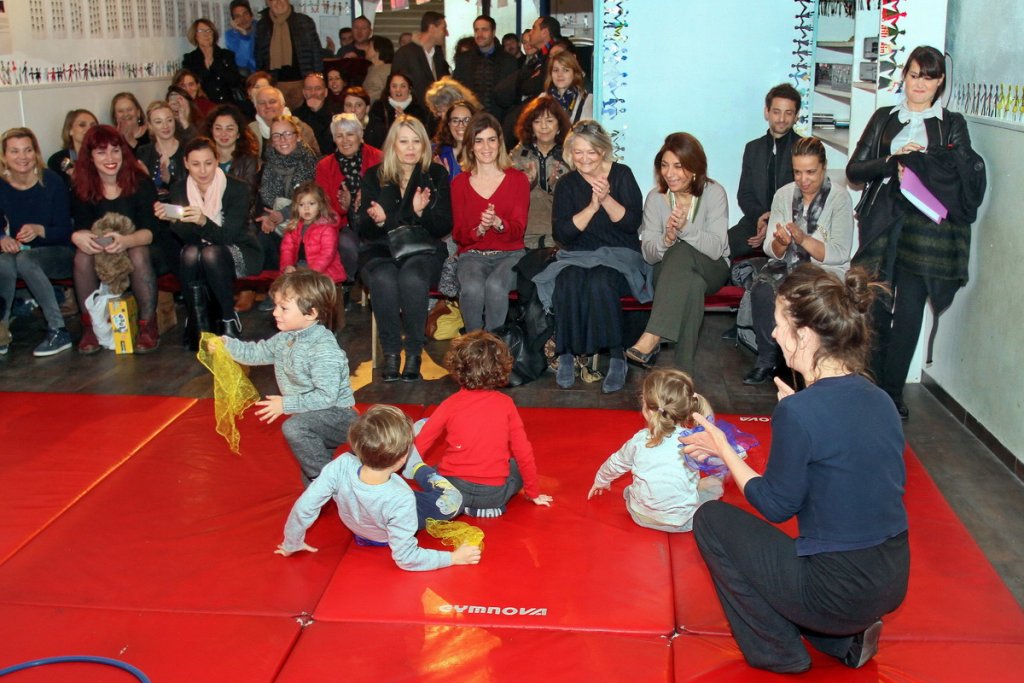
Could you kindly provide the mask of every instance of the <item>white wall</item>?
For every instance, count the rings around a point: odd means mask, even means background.
[[[1021,227],[1021,218],[1024,214],[1024,195],[1021,191],[1021,180],[1024,176],[1024,128],[1007,129],[969,117],[968,123],[973,147],[987,160],[988,190],[973,230],[970,266],[970,282],[957,296],[950,310],[942,315],[934,353],[934,364],[925,371],[1019,459],[1024,461],[1024,347],[1018,336],[1024,320],[1024,298],[1020,292],[1020,273],[1024,248],[1024,231]]]
[[[950,310],[941,316],[933,363],[925,372],[1019,459],[1024,462],[1024,347],[1017,337],[1024,324],[1024,298],[1020,294],[1019,272],[1024,251],[1024,230],[1020,229],[1024,208],[1021,180],[1024,175],[1024,124],[1003,123],[987,118],[967,117],[973,148],[983,156],[987,164],[988,191],[973,228],[970,265],[970,283],[958,294]],[[985,12],[978,12],[975,2],[966,0],[949,0],[946,43],[954,65],[949,84],[954,89],[958,83],[1019,83],[1024,57],[1019,50],[1005,50],[1024,28],[1024,9],[1017,0],[991,0]]]

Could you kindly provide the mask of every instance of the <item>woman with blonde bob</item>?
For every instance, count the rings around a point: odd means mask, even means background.
[[[422,123],[412,116],[399,115],[390,129],[382,147],[383,161],[366,172],[361,183],[361,203],[350,217],[363,242],[359,258],[359,270],[373,297],[374,312],[380,329],[380,340],[384,355],[383,381],[389,382],[398,380],[415,381],[420,379],[420,357],[425,341],[425,328],[430,287],[437,284],[447,251],[441,240],[452,231],[452,218],[448,174],[444,167],[432,162],[429,139]],[[406,255],[399,259],[391,250],[401,242],[406,245]],[[406,356],[404,368],[399,373],[400,353],[404,349]]]
[[[457,272],[460,288],[459,298],[467,331],[482,329],[492,331],[503,325],[508,312],[508,294],[516,286],[516,275],[513,269],[525,252],[523,239],[529,210],[530,194],[529,181],[524,173],[513,168],[503,140],[501,125],[493,115],[482,111],[471,119],[464,136],[464,171],[452,181],[453,236],[459,252]]]
[[[547,64],[547,74],[545,82],[545,91],[558,101],[564,109],[573,125],[580,120],[593,118],[593,96],[584,88],[584,72],[575,55],[568,51],[562,50],[550,55]]]
[[[642,195],[630,168],[613,160],[612,143],[608,133],[594,120],[584,120],[576,124],[564,144],[564,159],[573,170],[562,178],[555,188],[552,216],[554,238],[562,247],[555,262],[534,278],[541,303],[554,310],[556,351],[559,357],[556,381],[560,388],[570,389],[575,382],[574,356],[595,354],[606,348],[612,358],[602,389],[606,394],[621,390],[626,382],[625,333],[620,297],[630,294],[641,301],[650,301],[650,269],[641,255],[638,234],[642,218]]]
[[[852,268],[842,278],[812,263],[797,266],[780,284],[775,306],[775,337],[789,366],[802,374],[808,387],[798,393],[777,379],[780,400],[773,414],[771,449],[766,470],[759,474],[737,455],[720,429],[695,412],[694,420],[706,430],[683,438],[686,452],[700,460],[710,454],[722,459],[747,501],[763,518],[721,501],[707,502],[696,511],[693,527],[696,543],[709,570],[734,637],[749,666],[780,673],[800,673],[812,665],[804,641],[852,668],[862,667],[877,651],[883,616],[898,608],[907,592],[910,558],[907,515],[903,502],[906,475],[903,454],[905,441],[897,409],[887,394],[863,375],[872,345],[871,309],[879,288],[862,268]],[[795,516],[799,533],[795,539],[770,523],[783,523]]]

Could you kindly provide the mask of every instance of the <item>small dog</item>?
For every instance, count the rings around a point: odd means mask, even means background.
[[[95,255],[94,262],[95,269],[100,281],[107,284],[111,292],[116,295],[122,294],[129,286],[130,274],[134,271],[134,267],[126,252],[113,254],[102,252]],[[95,236],[100,237],[113,233],[125,235],[132,234],[135,230],[135,226],[129,218],[121,214],[115,213],[109,213],[93,224],[91,231]]]

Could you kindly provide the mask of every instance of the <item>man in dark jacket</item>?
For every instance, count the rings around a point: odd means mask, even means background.
[[[473,23],[475,49],[456,55],[454,77],[475,92],[485,110],[492,114],[501,122],[505,109],[497,104],[494,90],[502,79],[518,70],[518,65],[515,59],[498,44],[495,33],[496,23],[492,17],[482,15],[476,18]]]
[[[747,143],[744,153],[737,197],[743,215],[738,223],[728,230],[731,258],[758,253],[765,238],[772,201],[776,190],[793,181],[791,150],[793,144],[800,136],[793,131],[801,105],[801,96],[791,85],[781,84],[771,89],[766,95],[764,117],[769,124],[769,129],[765,135]]]
[[[421,17],[420,32],[414,36],[412,42],[398,49],[392,63],[392,73],[401,72],[410,77],[414,100],[423,105],[425,92],[433,82],[444,76],[450,75],[450,69],[444,55],[444,41],[448,34],[447,25],[444,15],[437,12],[427,11]]]
[[[262,11],[256,28],[255,55],[257,69],[269,72],[275,77],[278,87],[284,92],[290,106],[298,106],[301,102],[301,82],[304,75],[319,70],[322,62],[323,52],[315,23],[309,16],[295,12],[289,0],[267,0],[267,8]]]
[[[321,153],[327,153],[335,148],[330,126],[333,116],[341,111],[341,106],[327,99],[328,90],[323,75],[319,73],[312,73],[303,78],[303,91],[304,103],[294,111],[294,115],[310,127],[316,137]]]

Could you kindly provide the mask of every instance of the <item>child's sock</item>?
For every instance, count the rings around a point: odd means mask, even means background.
[[[468,516],[482,518],[494,518],[502,516],[506,511],[506,506],[503,506],[495,508],[474,508],[466,507],[463,512]]]
[[[405,467],[403,468],[402,475],[404,479],[414,479],[414,473],[418,465],[423,463],[422,458],[415,446],[412,446]],[[414,423],[413,428],[414,436],[418,435],[423,426],[426,422],[425,418]]]
[[[424,491],[429,491],[433,489],[441,493],[436,501],[437,510],[447,519],[455,516],[462,504],[462,494],[445,478],[439,474],[431,467],[421,461],[412,470],[413,477]]]

